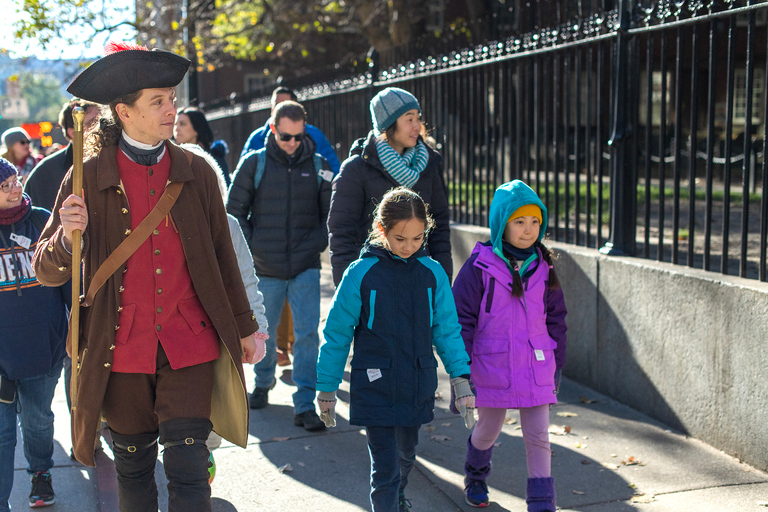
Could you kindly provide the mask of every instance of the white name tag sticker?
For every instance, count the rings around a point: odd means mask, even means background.
[[[330,182],[333,180],[334,176],[333,172],[329,170],[320,170],[319,172],[318,170],[318,175],[325,181]]]
[[[25,249],[29,249],[32,240],[22,235],[20,235],[12,233],[9,238],[14,241],[19,245]]]
[[[534,352],[535,356],[537,361],[542,361],[546,359],[542,350],[535,349]]]
[[[368,369],[367,372],[368,377],[370,382],[372,382],[382,377],[382,374],[380,369]]]

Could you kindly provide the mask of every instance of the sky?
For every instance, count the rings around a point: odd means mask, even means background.
[[[135,36],[130,32],[123,29],[112,34],[100,34],[83,44],[71,46],[61,41],[53,43],[45,51],[35,42],[21,42],[13,39],[13,25],[19,20],[21,15],[17,12],[19,0],[14,0],[9,8],[3,10],[3,14],[0,18],[0,48],[8,49],[11,58],[18,58],[34,56],[40,59],[56,60],[67,59],[94,58],[102,55],[104,46],[108,38],[116,40],[133,40]],[[134,0],[107,0],[109,5],[131,7],[135,5]]]

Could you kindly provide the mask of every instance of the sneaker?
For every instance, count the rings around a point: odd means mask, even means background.
[[[314,410],[309,410],[302,413],[295,415],[294,422],[295,426],[301,426],[309,431],[317,431],[325,429],[325,425]]]
[[[29,500],[29,506],[32,508],[43,507],[52,505],[55,501],[55,495],[52,486],[52,479],[50,473],[41,471],[33,475],[31,480],[32,484]]]
[[[484,480],[469,480],[465,487],[465,502],[471,506],[476,507],[487,507],[489,503],[487,486]]]
[[[399,512],[408,512],[408,510],[412,508],[412,506],[409,500],[405,498],[404,494],[401,493],[399,496]]]
[[[249,398],[249,405],[250,409],[260,409],[265,408],[268,404],[268,395],[269,391],[275,387],[276,383],[276,379],[273,379],[272,385],[268,388],[254,388],[253,392]]]

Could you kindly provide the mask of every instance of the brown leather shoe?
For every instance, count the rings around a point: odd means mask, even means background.
[[[282,367],[291,365],[291,362],[290,358],[287,353],[279,350],[277,352],[277,365]]]

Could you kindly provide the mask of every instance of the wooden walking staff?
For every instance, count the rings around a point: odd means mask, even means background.
[[[77,378],[79,371],[79,329],[80,293],[82,234],[81,230],[74,230],[72,244],[72,279],[72,306],[70,314],[71,348],[72,363],[71,388],[71,407],[73,411],[77,406]],[[83,129],[85,114],[83,107],[75,107],[72,114],[74,121],[72,188],[74,194],[82,194],[83,172]]]

